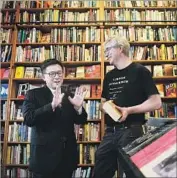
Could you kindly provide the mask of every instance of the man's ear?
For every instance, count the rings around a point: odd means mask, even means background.
[[[123,51],[123,47],[121,46],[119,47],[121,54]]]

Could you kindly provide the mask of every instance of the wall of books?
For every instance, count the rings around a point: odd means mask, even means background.
[[[90,175],[94,164],[94,154],[104,133],[104,117],[99,110],[99,106],[103,81],[105,73],[112,69],[108,62],[104,57],[103,43],[111,35],[123,35],[129,40],[131,45],[130,56],[134,62],[138,62],[144,65],[151,71],[163,101],[163,107],[159,110],[151,113],[147,113],[147,117],[168,118],[173,118],[177,117],[177,24],[177,2],[174,0],[165,1],[161,0],[145,1],[141,0],[137,1],[126,1],[120,0],[106,1],[98,1],[94,0],[84,1],[51,1],[37,0],[35,1],[2,1],[1,5],[0,20],[1,24],[0,35],[1,50],[0,55],[1,67],[0,71],[1,87],[1,158],[4,174],[10,177],[25,176],[29,176],[28,167],[30,129],[23,125],[23,118],[21,108],[23,102],[24,96],[29,89],[42,86],[44,84],[41,78],[41,72],[39,66],[42,61],[49,58],[56,58],[61,60],[65,67],[65,82],[63,87],[69,88],[72,92],[77,85],[84,85],[89,91],[85,99],[85,107],[88,113],[88,123],[85,125],[76,126],[76,134],[78,142],[78,148],[80,152],[80,162],[75,173],[77,176],[84,175]]]

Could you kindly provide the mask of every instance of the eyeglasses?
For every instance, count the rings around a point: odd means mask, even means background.
[[[60,77],[64,76],[62,75],[64,74],[60,71],[56,71],[58,72],[53,72],[45,73],[43,74],[48,74],[50,76],[48,77],[54,78],[58,75]]]
[[[105,57],[107,54],[108,52],[109,54],[109,51],[113,48],[117,48],[119,46],[115,45],[113,46],[112,46],[105,48],[105,52],[104,50]]]

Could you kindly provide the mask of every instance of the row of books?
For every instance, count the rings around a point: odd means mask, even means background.
[[[20,43],[44,43],[71,42],[99,42],[100,40],[100,29],[96,27],[85,27],[84,29],[82,28],[75,27],[71,27],[69,28],[59,28],[61,29],[56,28],[52,28],[50,32],[51,33],[45,33],[41,30],[35,29],[37,28],[27,29],[21,29],[18,31],[18,35],[17,42]]]
[[[97,78],[101,76],[101,72],[100,65],[93,65],[91,66],[86,66],[70,67],[66,68],[66,73],[65,77],[68,78]],[[40,67],[33,67],[17,66],[15,72],[15,78],[40,78],[42,77],[42,73]]]
[[[8,178],[31,178],[32,177],[32,173],[28,170],[30,169],[20,168],[10,168],[12,169],[8,168],[6,171],[6,174]]]
[[[13,146],[8,146],[7,149],[7,164],[28,164],[29,157],[30,153],[30,145],[28,144],[24,145],[20,144]]]
[[[119,23],[122,21],[127,22],[125,21],[130,21],[135,22],[139,24],[141,23],[143,23],[138,21],[143,21],[144,24],[144,22],[148,21],[148,23],[148,24],[152,24],[155,22],[149,22],[150,21],[160,21],[155,23],[157,24],[161,24],[165,23],[163,21],[170,23],[170,21],[173,21],[173,24],[177,19],[176,10],[169,10],[163,9],[157,10],[159,9],[153,10],[147,10],[147,9],[139,11],[138,9],[117,9],[115,10],[105,10],[105,20],[108,21],[116,21]]]
[[[177,41],[177,27],[160,28],[148,26],[142,27],[129,26],[127,27],[119,26],[117,27],[112,27],[108,29],[104,29],[104,38],[106,39],[110,36],[114,36],[112,35],[118,36],[122,36],[126,37],[127,40],[132,41],[142,42],[147,41]]]
[[[89,66],[85,66],[71,67],[67,67],[66,70],[66,78],[96,78],[101,77],[101,66],[99,65],[93,65]]]
[[[140,14],[140,12],[139,11],[135,11],[131,13],[127,10],[125,13],[121,14],[123,12],[119,12],[111,10],[110,12],[105,12],[105,21],[109,23],[111,22],[109,21],[116,21],[122,24],[127,22],[125,21],[131,21],[137,24],[139,24],[143,23],[147,21],[156,21],[156,24],[162,24],[166,22],[168,22],[168,24],[173,24],[177,19],[175,19],[176,13],[176,11],[168,11],[168,13],[166,16],[165,12],[154,12],[154,14],[150,15],[145,14],[145,12]],[[93,12],[81,13],[71,13],[67,14],[64,12],[60,12],[57,16],[57,18],[55,19],[50,20],[49,13],[47,13],[47,17],[43,18],[44,14],[42,14],[42,15],[38,13],[30,15],[25,13],[21,15],[20,24],[21,22],[24,26],[28,21],[29,24],[29,22],[33,24],[38,23],[46,23],[51,22],[54,24],[68,24],[70,20],[70,23],[77,22],[77,24],[83,24],[83,22],[87,23],[93,21],[99,21],[99,17],[97,12],[94,9]],[[5,14],[1,12],[0,13],[0,21],[2,24],[6,23],[13,24],[15,20],[15,16],[14,12],[9,12],[8,10]],[[150,25],[154,22],[149,22],[146,24]],[[150,17],[153,16],[153,19]]]
[[[31,128],[26,126],[27,125],[23,125],[23,123],[19,124],[18,125],[15,121],[12,125],[9,125],[8,136],[8,141],[11,142],[29,142],[31,137]]]
[[[99,110],[100,102],[101,101],[95,100],[89,100],[85,101],[83,105],[85,109],[88,114],[88,116],[87,120],[97,120],[101,119],[101,111]]]
[[[30,79],[37,78],[42,78],[42,73],[40,67],[29,67],[21,66],[17,66],[15,72],[15,78],[32,78]]]
[[[13,1],[6,1],[2,3],[2,8],[15,8],[18,2],[20,6],[20,8],[60,8],[75,7],[73,8],[82,7],[96,7],[97,5],[97,4],[96,0],[84,1],[77,0],[71,1],[67,0],[63,2],[61,1],[49,1],[43,0],[37,1],[39,0],[29,1],[21,1],[19,2],[15,0]],[[131,1],[129,0],[125,1],[121,0],[117,1],[118,0],[113,0],[109,2],[108,1],[104,1],[104,5],[107,7],[121,7],[125,8],[130,7],[175,7],[177,6],[177,2],[174,0],[168,0],[164,1],[162,0],[144,1]]]
[[[177,104],[174,102],[162,102],[162,107],[158,110],[157,110],[150,112],[146,113],[146,118],[152,117],[159,118],[169,118],[173,119],[177,118]]]
[[[100,31],[101,30],[96,27],[87,27],[84,29],[80,29],[77,27],[67,27],[69,28],[56,29],[58,28],[53,28],[50,33],[42,33],[42,31],[35,28],[29,29],[20,29],[18,32],[18,43],[47,43],[68,42],[99,42],[100,40]],[[117,36],[121,36],[121,35],[125,37],[130,41],[177,41],[177,28],[175,27],[169,28],[153,28],[150,26],[146,26],[145,28],[141,27],[136,27],[132,26],[127,28],[127,27],[120,26],[116,28],[114,27],[109,28],[111,29],[104,29],[104,38],[106,39],[110,36],[116,35]]]
[[[7,11],[4,13],[5,12],[0,12],[0,23],[4,24],[3,23],[13,24],[15,21],[16,17],[15,12]]]
[[[129,55],[132,60],[176,60],[177,58],[177,45],[171,45],[171,46],[163,44],[158,45],[154,45],[150,44],[149,46],[131,45]]]
[[[1,5],[1,7],[2,9],[6,9],[15,8],[17,4],[16,0],[12,1],[3,1]]]
[[[8,178],[23,178],[23,177],[27,178],[31,178],[32,176],[32,172],[29,171],[29,169],[21,168],[11,168],[13,169],[8,168],[6,171],[6,174]],[[82,168],[84,167],[78,167],[73,173],[72,178],[80,177],[81,178],[81,177],[84,178],[89,178],[91,176],[92,172],[92,168],[90,167]]]
[[[96,123],[90,122],[89,123],[82,125],[75,125],[75,132],[77,141],[100,141],[100,136],[101,130],[100,123]]]
[[[90,178],[90,177],[92,174],[92,168],[90,167],[82,168],[84,167],[78,167],[73,173],[72,178]]]
[[[59,60],[66,62],[73,61],[100,61],[101,57],[101,49],[100,45],[93,45],[92,47],[88,47],[84,44],[80,44],[82,45],[66,45],[68,46],[60,45],[54,45],[39,47],[38,48],[31,46],[24,46],[26,47],[18,46],[16,49],[16,55],[17,53],[15,60],[17,62],[41,62],[47,59],[52,58],[61,59]],[[161,46],[157,45],[150,46],[131,45],[129,55],[131,59],[136,60],[173,60],[177,59],[177,45],[173,45],[169,46],[164,44],[159,45]]]
[[[27,167],[27,169],[23,168],[7,168],[6,173],[7,177],[10,178],[31,178],[32,176],[32,171],[31,173]],[[83,178],[89,178],[91,176],[92,172],[92,168],[90,167],[82,168],[84,167],[78,167],[73,173],[72,178],[82,177]]]
[[[20,8],[60,8],[75,7],[73,8],[82,7],[96,7],[97,0],[96,2],[96,0],[82,1],[78,0],[70,1],[53,1],[39,0],[41,1],[38,0],[34,1],[21,1],[20,4]]]
[[[161,65],[154,65],[153,68],[153,75],[154,77],[169,76],[177,76],[177,65],[169,64],[163,64]]]
[[[20,46],[19,45],[16,49],[16,56],[15,61],[18,62],[41,62],[45,60],[50,58],[54,58],[58,59],[62,61],[68,61],[66,62],[73,61],[100,61],[101,57],[101,46],[99,45],[92,45],[91,47],[87,45],[83,44],[78,45],[80,44],[74,45],[75,44],[72,44],[68,45],[50,45],[38,47],[30,46],[29,45],[24,47]]]
[[[22,108],[22,104],[17,103],[19,102],[15,103],[15,101],[11,101],[10,106],[10,120],[9,118],[10,121],[15,120],[19,121],[18,120],[22,121],[24,118],[23,119]]]
[[[52,22],[55,24],[63,24],[69,22],[67,21],[76,22],[83,22],[87,23],[90,21],[98,21],[99,19],[99,13],[97,12],[98,10],[89,9],[87,12],[77,12],[66,11],[68,10],[64,11],[64,12],[57,9],[52,10],[48,9],[49,10],[45,10],[42,12],[30,12],[24,11],[26,12],[20,12],[19,22],[23,24],[28,22],[36,24],[35,23],[37,22],[38,24],[48,22]]]
[[[1,46],[0,61],[1,62],[10,62],[12,53],[12,46],[10,45],[4,45],[6,46]]]
[[[0,28],[0,43],[11,43],[12,37],[12,29],[6,29]]]
[[[47,59],[52,58],[60,59],[62,61],[67,61],[65,62],[74,61],[100,61],[101,51],[101,47],[98,45],[93,45],[92,47],[88,47],[84,44],[80,44],[82,45],[69,45],[65,46],[61,45],[54,45],[39,47],[38,48],[31,46],[24,46],[26,47],[18,46],[16,49],[16,55],[17,53],[15,60],[17,62],[41,62]],[[133,44],[130,48],[130,58],[134,60],[173,60],[177,59],[177,45],[166,46],[165,44],[161,44],[159,48],[158,45],[148,46],[142,47],[144,46],[133,46]],[[7,45],[1,47],[1,51],[0,60],[2,62],[9,62],[11,58],[11,54],[12,46]]]
[[[177,97],[177,83],[167,83],[163,84],[156,84],[156,86],[158,90],[161,97],[165,97],[163,96],[170,97]]]
[[[120,7],[124,8],[133,7],[175,7],[177,6],[177,2],[174,0],[161,0],[145,1],[146,0],[139,1],[141,0],[137,1],[127,0],[126,1],[122,0],[116,1],[118,0],[115,0],[111,1],[104,1],[104,5],[107,7]]]
[[[94,164],[95,162],[95,153],[98,147],[98,145],[84,144],[80,144],[78,145],[79,155],[79,164]]]

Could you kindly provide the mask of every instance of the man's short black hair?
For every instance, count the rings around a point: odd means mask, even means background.
[[[53,65],[57,64],[61,66],[63,70],[63,64],[59,61],[54,58],[55,59],[48,59],[43,62],[40,67],[42,72],[43,73],[47,67]]]

